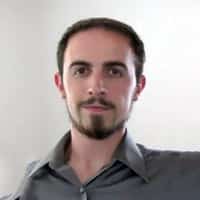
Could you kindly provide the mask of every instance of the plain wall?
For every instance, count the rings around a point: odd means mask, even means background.
[[[199,24],[200,18],[200,1],[196,0],[171,0],[165,1],[149,0],[103,0],[99,1],[89,0],[80,1],[76,0],[36,0],[32,1],[22,0],[8,1],[0,1],[0,78],[1,82],[0,87],[0,134],[0,196],[13,192],[23,175],[27,163],[44,156],[56,143],[61,136],[68,130],[68,121],[65,107],[53,82],[53,74],[57,70],[56,61],[56,51],[57,43],[67,26],[81,18],[102,16],[115,18],[131,24],[144,41],[147,53],[147,60],[145,66],[145,74],[147,78],[147,86],[135,106],[128,126],[136,141],[151,147],[163,149],[194,150],[200,150],[199,144],[200,140],[199,106],[200,98],[200,55],[200,28]]]

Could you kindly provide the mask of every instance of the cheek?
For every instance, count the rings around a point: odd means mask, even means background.
[[[128,112],[129,111],[132,104],[132,96],[128,95],[124,97],[123,100],[122,105],[122,109],[124,112]]]
[[[81,97],[84,91],[83,86],[83,84],[81,84],[73,79],[69,77],[66,77],[64,83],[64,85],[65,91],[68,97],[68,101],[72,102],[75,101],[80,98],[80,95]]]
[[[83,87],[79,87],[81,86],[78,84],[73,83],[71,82],[69,87],[66,87],[66,94],[67,92],[66,98],[65,100],[69,110],[70,110],[70,112],[75,114],[75,113],[79,112],[79,108],[78,107],[79,103],[85,100],[86,100],[86,93]]]
[[[132,93],[129,89],[128,91],[127,88],[123,88],[122,90],[118,89],[114,91],[116,92],[112,93],[114,94],[113,99],[115,102],[115,103],[119,110],[119,112],[125,112],[129,110],[132,103],[133,95],[133,91]]]
[[[112,97],[113,101],[114,101],[116,106],[118,106],[121,111],[124,110],[128,110],[129,105],[130,106],[132,98],[132,95],[125,90],[120,91],[119,89],[116,90],[111,93],[113,94]]]

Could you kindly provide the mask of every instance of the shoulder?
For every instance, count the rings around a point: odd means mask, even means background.
[[[16,195],[22,187],[24,184],[24,183],[29,175],[35,167],[39,161],[34,161],[30,163],[29,163],[26,168],[23,179],[22,180],[20,184],[17,188],[18,188],[17,191],[11,194],[3,196],[4,197],[0,197],[0,200],[14,200]]]
[[[148,148],[143,145],[139,144],[137,144],[145,160],[157,162],[162,162],[173,161],[187,163],[196,162],[200,162],[200,152],[198,151],[180,151],[164,150],[152,149]]]
[[[7,196],[0,197],[0,200],[8,200],[11,195],[5,195]]]
[[[150,149],[140,144],[137,144],[143,156],[148,173],[150,176],[159,175],[164,175],[168,174],[170,176],[174,174],[175,175],[182,175],[180,176],[187,175],[185,176],[195,174],[199,176],[200,179],[200,167],[199,169],[200,161],[200,152],[196,151],[178,151],[162,150]]]

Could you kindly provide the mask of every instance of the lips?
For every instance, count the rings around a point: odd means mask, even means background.
[[[108,110],[111,108],[99,105],[84,105],[86,106],[82,107],[92,112],[103,112]]]

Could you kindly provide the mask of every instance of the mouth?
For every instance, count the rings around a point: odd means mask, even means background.
[[[107,111],[111,109],[110,108],[105,106],[97,105],[86,105],[88,106],[83,106],[83,108],[90,112],[95,113],[102,113]]]

